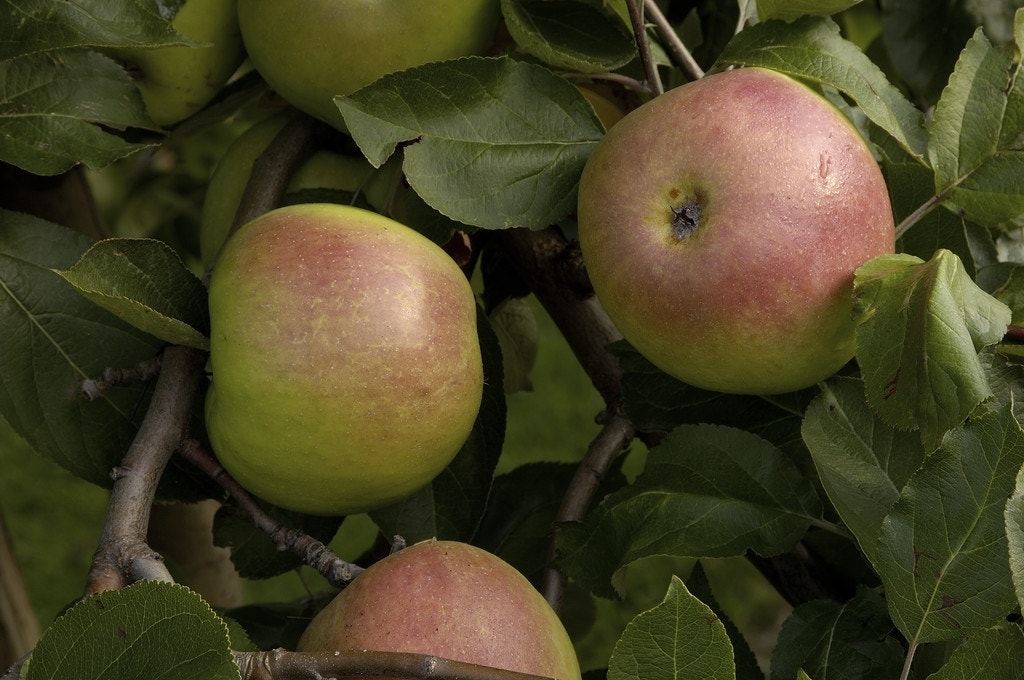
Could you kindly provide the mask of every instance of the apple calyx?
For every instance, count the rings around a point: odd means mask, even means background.
[[[701,202],[695,198],[670,208],[672,216],[671,222],[672,234],[678,240],[685,240],[694,234],[700,226],[701,212]]]

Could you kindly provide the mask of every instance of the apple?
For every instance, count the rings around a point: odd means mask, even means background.
[[[418,653],[563,680],[579,680],[581,675],[572,642],[555,612],[522,574],[495,555],[462,542],[429,540],[407,547],[373,564],[335,597],[310,623],[297,644],[297,652],[363,650]]]
[[[288,0],[238,0],[240,29],[251,61],[270,86],[296,107],[340,129],[345,129],[344,120],[333,101],[334,96],[349,94],[387,74],[429,62],[483,53],[493,43],[500,15],[498,0]]]
[[[186,0],[180,7],[170,23],[175,31],[203,45],[195,47],[179,46],[152,48],[121,48],[109,50],[108,54],[125,63],[133,72],[149,116],[157,124],[163,127],[175,124],[195,113],[212,100],[246,58],[237,19],[237,0]]]
[[[894,223],[886,185],[870,149],[850,121],[814,90],[782,74],[761,68],[744,68],[714,74],[673,89],[632,111],[599,142],[582,172],[578,200],[578,229],[583,258],[599,300],[624,337],[651,362],[670,375],[703,389],[746,394],[782,393],[808,387],[836,372],[856,354],[852,294],[854,270],[868,259],[894,251]]]
[[[208,183],[200,218],[200,256],[205,265],[210,265],[230,232],[255,161],[264,152],[276,135],[293,117],[295,110],[291,109],[276,113],[254,123],[232,142],[216,165]],[[374,168],[364,157],[348,155],[321,148],[301,166],[290,180],[287,192],[292,193],[307,189],[328,189],[362,194],[374,210],[381,211],[386,207],[400,168],[400,159],[395,157],[379,169]]]
[[[464,273],[439,246],[406,226],[371,211],[333,204],[299,204],[273,210],[242,226],[226,243],[213,268],[209,285],[211,381],[205,402],[208,437],[221,464],[245,488],[269,502],[297,512],[330,516],[360,513],[398,501],[428,484],[454,457],[472,430],[482,397],[482,361],[476,325],[476,300]]]

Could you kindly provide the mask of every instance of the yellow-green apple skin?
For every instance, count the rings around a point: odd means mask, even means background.
[[[170,126],[194,114],[211,101],[246,58],[238,24],[236,0],[186,0],[174,16],[171,24],[175,31],[199,43],[210,43],[199,46],[175,46],[150,49],[130,48],[111,50],[110,54],[131,66],[150,118],[159,126]]]
[[[742,68],[709,76],[669,91],[626,115],[598,144],[582,172],[578,202],[579,238],[586,267],[599,300],[624,337],[652,363],[678,379],[704,389],[743,394],[783,393],[811,386],[836,372],[854,356],[856,344],[852,302],[853,271],[868,259],[894,251],[894,224],[886,186],[871,151],[848,119],[813,90],[777,72],[756,68]]]
[[[207,186],[200,217],[200,254],[204,265],[210,265],[228,236],[255,162],[271,143],[276,135],[294,117],[295,109],[290,109],[257,121],[238,136],[226,150],[214,169]],[[303,164],[290,179],[286,192],[291,193],[307,189],[326,189],[361,193],[375,210],[382,211],[400,166],[398,159],[377,169],[361,156],[352,156],[320,148]]]
[[[563,680],[580,680],[580,671],[572,643],[561,622],[547,602],[515,568],[494,555],[466,543],[430,540],[407,547],[372,565],[340,593],[310,623],[297,644],[298,652],[366,650],[419,653]]]
[[[428,484],[452,459],[469,436],[480,406],[483,379],[474,294],[463,272],[441,248],[411,229],[371,211],[332,204],[301,204],[275,209],[246,224],[228,240],[212,271],[209,287],[211,381],[206,400],[206,423],[210,442],[222,466],[253,494],[286,509],[317,515],[343,515],[367,511],[400,500]]]
[[[239,21],[244,42],[252,62],[270,86],[296,107],[340,129],[345,129],[344,121],[333,101],[335,96],[349,94],[387,74],[426,63],[484,53],[494,40],[500,13],[498,0],[238,0]]]

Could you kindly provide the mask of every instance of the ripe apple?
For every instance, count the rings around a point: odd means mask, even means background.
[[[255,161],[264,152],[276,135],[291,120],[294,109],[274,114],[251,125],[233,141],[215,167],[207,186],[200,219],[200,255],[204,264],[209,265],[225,241],[232,225]],[[291,179],[287,188],[288,193],[309,189],[326,189],[361,193],[375,210],[382,211],[391,192],[392,185],[400,168],[400,158],[396,157],[377,170],[363,156],[352,156],[321,148],[302,165]]]
[[[339,515],[358,513],[395,502],[428,484],[454,457],[471,432],[482,397],[482,360],[476,326],[476,302],[466,276],[440,247],[407,227],[371,211],[333,204],[301,204],[275,209],[242,226],[225,245],[213,269],[209,286],[211,382],[206,401],[206,425],[213,449],[224,468],[251,492],[280,507],[310,514]]]
[[[348,94],[390,73],[426,63],[482,53],[490,46],[494,38],[500,14],[498,0],[289,0],[239,0],[238,9],[242,36],[252,62],[270,86],[296,107],[341,129],[345,128],[344,121],[333,101],[334,96]]]
[[[194,114],[211,100],[243,62],[245,53],[238,25],[236,0],[188,0],[180,6],[171,23],[175,31],[205,45],[196,47],[178,46],[149,49],[125,48],[110,50],[108,54],[126,63],[133,72],[150,118],[160,126],[172,125]]]
[[[555,612],[522,574],[495,555],[463,542],[428,540],[403,549],[372,565],[331,601],[309,624],[296,647],[298,651],[368,650],[419,653],[563,680],[580,680],[580,671],[572,643]]]
[[[759,68],[743,68],[708,76],[665,93],[631,112],[600,141],[582,172],[578,204],[579,237],[585,264],[600,302],[626,339],[659,368],[681,380],[704,389],[747,394],[783,393],[810,386],[834,373],[855,355],[852,291],[854,269],[869,259],[894,250],[894,225],[886,185],[869,148],[849,120],[817,93],[785,75]]]

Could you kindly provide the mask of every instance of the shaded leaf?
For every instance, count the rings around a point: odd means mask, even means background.
[[[860,108],[870,121],[887,132],[912,156],[923,161],[927,139],[922,115],[886,77],[882,71],[854,44],[841,37],[838,26],[830,19],[806,17],[789,24],[778,21],[769,21],[745,28],[727,46],[716,63],[716,68],[739,64],[765,67],[803,79],[831,86],[849,96]]]
[[[588,516],[583,523],[565,525],[558,540],[558,563],[567,573],[596,594],[612,597],[620,584],[622,567],[642,558],[657,555],[700,557],[735,557],[751,550],[766,556],[780,553],[793,546],[822,511],[815,489],[784,454],[768,442],[743,430],[711,425],[680,426],[649,452],[644,472],[634,484],[608,496]]]
[[[1024,656],[1024,636],[1018,624],[1005,624],[972,634],[965,639],[952,653],[949,659],[939,671],[929,676],[929,680],[1024,680],[1024,666],[1019,662]]]
[[[901,492],[901,496],[883,522],[878,545],[876,567],[884,585],[892,619],[911,643],[951,640],[996,624],[1016,606],[1010,571],[1004,509],[1014,489],[1017,473],[1024,461],[1024,434],[1007,406],[988,413],[947,434],[937,451],[929,455]]]
[[[863,373],[869,405],[892,427],[919,429],[926,449],[934,448],[944,433],[964,420],[978,404],[992,395],[977,352],[1001,339],[1011,318],[1008,308],[984,292],[967,276],[958,257],[942,249],[927,263],[908,255],[881,256],[859,267],[855,279],[856,304],[866,320],[857,327],[858,362]]]
[[[663,602],[652,609],[641,613],[628,624],[622,636],[616,644],[610,660],[607,676],[609,680],[700,678],[707,680],[733,680],[736,676],[731,643],[722,623],[709,607],[689,593],[685,585],[677,576],[673,576]]]
[[[794,20],[807,15],[816,16],[829,16],[840,12],[856,4],[862,0],[757,0],[758,17],[763,21],[771,19]]]
[[[111,678],[119,680],[149,680],[158,677],[162,680],[241,680],[229,646],[228,628],[199,595],[180,585],[153,581],[142,581],[119,590],[106,592],[83,599],[61,616],[45,633],[34,651],[26,673],[26,680],[96,680]]]
[[[474,57],[428,64],[387,76],[353,94],[334,99],[363,154],[378,167],[403,143],[412,142],[404,147],[404,174],[417,194],[438,211],[459,222],[488,229],[518,226],[541,228],[558,222],[575,209],[579,175],[588,156],[605,131],[588,101],[575,86],[541,66],[503,58]]]
[[[602,11],[596,6],[575,0],[501,0],[502,13],[511,36],[520,48],[552,66],[586,73],[604,71],[611,71],[626,65],[636,57],[636,46],[631,34],[618,16],[608,11]]]
[[[55,271],[79,291],[83,296],[139,329],[170,343],[189,346],[204,350],[208,349],[209,322],[205,286],[184,264],[176,253],[162,241],[151,239],[106,239],[95,244],[70,269]]]

